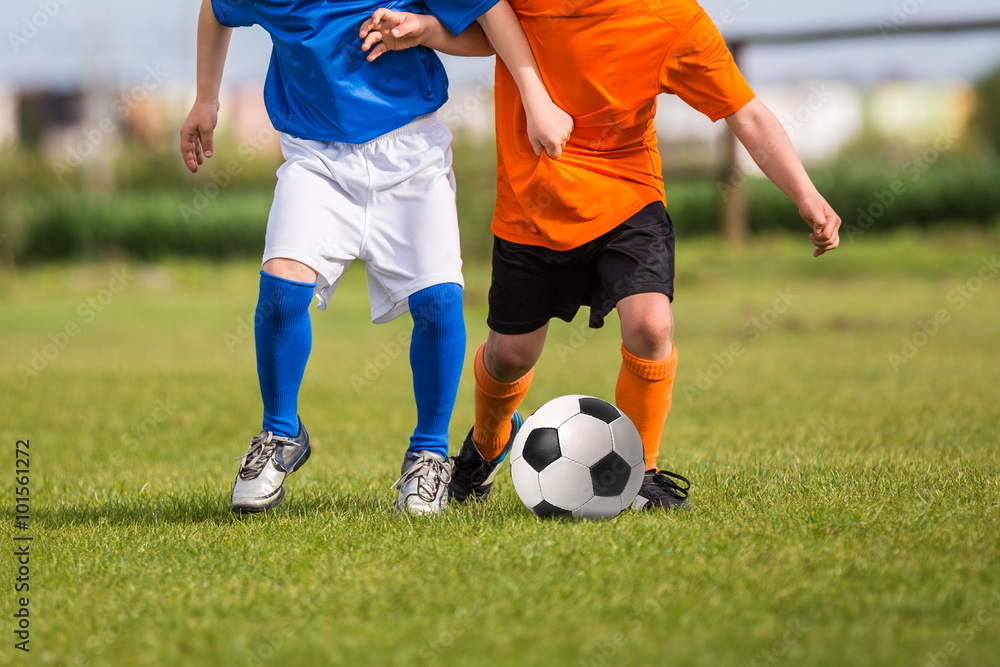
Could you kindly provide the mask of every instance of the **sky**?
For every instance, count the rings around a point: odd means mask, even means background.
[[[136,2],[124,3],[119,0],[5,0],[0,7],[0,25],[5,39],[0,46],[0,85],[9,88],[74,88],[87,81],[119,88],[135,84],[154,73],[165,86],[188,87],[194,84],[196,21],[200,0],[175,0],[169,3]],[[1000,62],[1000,31],[941,36],[915,37],[899,35],[803,45],[750,48],[740,66],[752,84],[831,79],[871,83],[894,78],[940,80],[976,78]],[[702,4],[724,34],[731,37],[788,31],[985,17],[1000,18],[1000,0],[839,0],[835,2],[809,0],[793,3],[783,0],[702,0]],[[230,86],[259,83],[266,69],[270,51],[269,37],[257,27],[235,31],[223,85]],[[492,59],[445,59],[454,87],[471,86],[492,71]]]

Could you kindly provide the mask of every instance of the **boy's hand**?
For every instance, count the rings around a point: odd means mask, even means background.
[[[535,154],[540,156],[543,150],[552,158],[559,158],[565,145],[569,139],[574,126],[573,117],[549,100],[533,105],[529,110],[529,105],[525,105],[528,136]]]
[[[371,51],[367,57],[367,61],[372,62],[387,51],[396,51],[411,48],[422,44],[427,27],[426,16],[407,12],[399,12],[379,7],[361,27],[360,36],[363,40],[362,51]]]
[[[799,209],[800,214],[804,221],[814,229],[810,235],[810,239],[816,247],[813,257],[817,257],[828,251],[837,248],[839,244],[839,230],[841,223],[841,219],[824,199],[805,201]]]
[[[213,137],[218,118],[219,103],[217,101],[208,103],[196,101],[192,109],[183,123],[180,130],[180,148],[185,163],[191,172],[197,172],[199,165],[203,164],[205,158],[210,158],[213,153]]]

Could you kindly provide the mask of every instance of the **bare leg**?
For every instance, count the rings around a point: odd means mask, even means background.
[[[476,417],[473,433],[473,440],[485,460],[490,461],[497,459],[508,445],[512,428],[511,421],[516,409],[527,393],[532,377],[532,368],[543,350],[547,325],[531,333],[516,335],[506,335],[491,331],[486,342],[477,353],[475,368],[475,395]]]
[[[537,330],[526,334],[510,335],[490,331],[485,345],[484,360],[486,369],[495,380],[502,382],[512,382],[522,377],[532,369],[539,358],[543,349],[548,328],[547,324]]]
[[[631,296],[621,300],[618,305],[622,331],[622,364],[615,393],[618,406],[632,421],[641,436],[645,453],[647,469],[655,469],[666,418],[670,408],[677,357],[673,343],[673,320],[668,297],[662,294],[646,293]]]
[[[618,302],[617,307],[621,322],[621,332],[623,343],[628,351],[640,358],[650,360],[664,360],[671,354],[674,323],[669,299],[665,294],[653,293],[643,293],[627,297]]]
[[[262,268],[264,272],[277,277],[293,281],[309,283],[316,282],[317,276],[317,272],[299,261],[286,258],[273,258],[264,263]]]

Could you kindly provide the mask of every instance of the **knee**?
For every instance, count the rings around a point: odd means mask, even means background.
[[[463,293],[462,287],[454,283],[447,283],[425,288],[409,296],[408,303],[416,332],[435,336],[460,330],[464,336]]]
[[[287,278],[262,271],[260,277],[258,299],[254,314],[254,326],[259,327],[266,323],[279,327],[289,326],[290,323],[299,323],[304,316],[306,323],[309,319],[308,310],[313,298],[315,283],[308,283]]]
[[[527,374],[533,367],[537,360],[537,355],[532,354],[531,351],[516,346],[499,344],[491,346],[487,345],[484,356],[484,360],[487,370],[493,378],[501,382],[513,382]]]
[[[629,329],[624,337],[627,349],[634,355],[647,359],[655,359],[664,358],[669,355],[672,346],[673,332],[673,320],[669,311],[662,312],[652,311],[645,313],[630,324]]]

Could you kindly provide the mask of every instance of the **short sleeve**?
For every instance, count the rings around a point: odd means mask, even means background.
[[[498,0],[423,0],[431,14],[439,20],[453,35],[457,35],[466,29],[482,15],[497,4]]]
[[[212,6],[216,19],[224,26],[233,28],[238,27],[253,26],[256,22],[256,14],[254,6],[254,0],[212,0]]]
[[[664,60],[659,79],[661,92],[675,94],[692,107],[715,121],[734,113],[751,101],[755,95],[739,70],[721,35],[706,13],[701,12],[691,25],[677,37]]]

